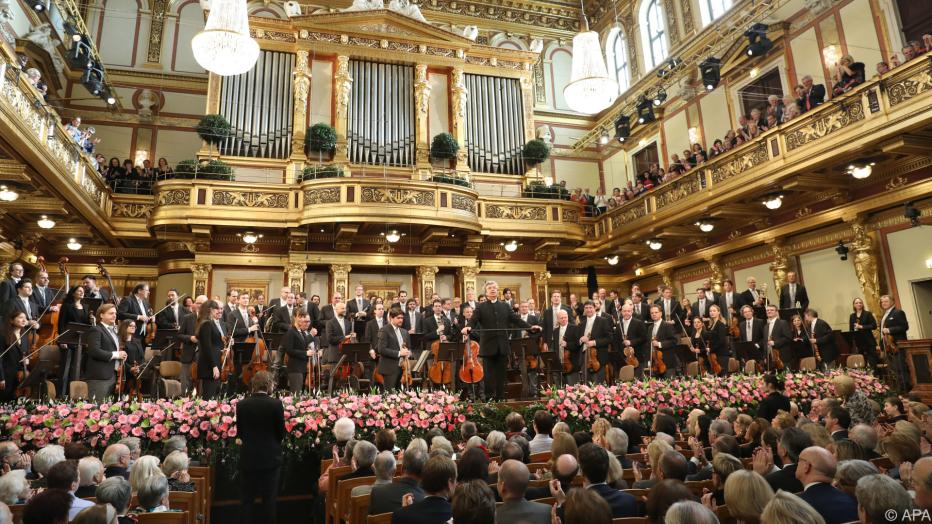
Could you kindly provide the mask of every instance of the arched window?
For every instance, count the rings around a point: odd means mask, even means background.
[[[627,44],[624,32],[621,28],[616,28],[610,33],[609,46],[607,54],[609,70],[616,80],[618,84],[620,94],[627,90],[630,85],[630,71],[628,57]]]
[[[699,0],[701,14],[703,26],[708,25],[723,15],[728,10],[732,7],[733,0]]]
[[[639,17],[644,48],[645,61],[649,69],[656,67],[669,55],[662,9],[658,0],[645,0],[641,5]]]

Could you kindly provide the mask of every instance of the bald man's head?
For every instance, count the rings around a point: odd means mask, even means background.
[[[577,475],[579,469],[577,460],[572,454],[564,454],[558,457],[554,465],[554,477],[564,484],[568,486]]]
[[[815,482],[819,482],[832,483],[836,472],[837,462],[833,454],[826,449],[819,446],[811,446],[804,449],[799,458],[796,473],[797,479],[804,485]]]
[[[912,476],[915,490],[915,502],[920,508],[928,510],[932,509],[932,457],[923,457],[914,464]]]
[[[528,467],[520,461],[514,460],[505,460],[502,465],[498,475],[499,485],[499,490],[503,500],[520,500],[524,498],[530,479],[530,475]]]
[[[200,304],[202,304],[208,301],[208,297],[205,295],[198,295],[195,299],[195,303]]]

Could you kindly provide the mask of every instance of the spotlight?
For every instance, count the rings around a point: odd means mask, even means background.
[[[500,245],[504,247],[505,251],[510,252],[514,252],[518,249],[519,245],[517,241],[515,240],[510,240],[509,242],[505,243],[501,243]]]
[[[656,251],[660,250],[663,246],[662,241],[659,239],[655,238],[653,239],[647,240],[646,243],[650,249]]]
[[[699,221],[694,224],[698,226],[701,231],[706,233],[711,232],[714,228],[714,223],[708,219],[704,219]]]
[[[847,260],[847,256],[849,252],[849,248],[845,245],[843,241],[839,240],[839,241],[835,249],[836,253],[840,256],[840,260],[845,261]]]
[[[712,91],[719,85],[720,79],[721,59],[714,57],[710,57],[699,64],[700,72],[703,84],[708,91]]]
[[[85,88],[94,96],[99,96],[105,88],[103,80],[103,71],[97,67],[88,68],[83,75],[81,81]],[[98,64],[92,64],[95,66]]]
[[[69,63],[75,68],[86,69],[91,69],[94,65],[90,45],[92,41],[85,35],[77,35],[77,41],[72,38],[74,42],[68,56]]]
[[[872,167],[877,163],[873,162],[859,164],[857,163],[852,163],[847,167],[846,172],[854,178],[859,180],[868,178],[872,173]]]
[[[653,105],[659,107],[667,98],[667,93],[663,87],[659,87],[657,92],[652,101]]]
[[[48,0],[31,0],[27,3],[37,12],[47,11],[49,6]]]
[[[773,194],[765,195],[762,202],[768,209],[773,210],[779,209],[782,205],[782,203],[784,196],[778,193]]]
[[[111,96],[109,96],[106,101],[108,105],[115,105],[116,101],[115,97]]]
[[[607,130],[603,129],[599,139],[599,143],[602,145],[606,145],[609,142],[610,138]]]
[[[624,142],[626,138],[630,137],[630,117],[626,116],[622,114],[617,117],[614,123],[615,133],[616,139],[620,142]]]
[[[921,215],[921,211],[915,207],[912,202],[906,202],[904,212],[904,217],[910,220],[911,226],[916,227],[921,226],[920,219]]]
[[[264,236],[262,234],[258,234],[252,231],[247,231],[243,233],[238,233],[238,237],[239,235],[245,243],[249,244],[253,244],[257,242],[259,238],[261,238]]]
[[[5,185],[0,185],[0,201],[10,202],[14,201],[18,199],[19,195],[16,191],[10,189]]]
[[[74,238],[70,238],[67,244],[66,244],[69,249],[73,251],[77,251],[81,249],[83,245]]]
[[[37,222],[38,226],[43,229],[52,229],[57,223],[53,220],[48,218],[47,215],[42,215],[40,219]]]
[[[638,99],[637,107],[638,123],[643,124],[653,122],[655,119],[652,102],[643,96]]]
[[[613,266],[617,265],[619,261],[619,256],[617,255],[613,255],[615,256],[606,256],[605,259],[609,265]]]
[[[749,44],[746,51],[747,55],[752,57],[761,56],[765,54],[773,48],[773,44],[767,36],[768,25],[761,23],[757,23],[753,25],[743,34],[749,39]]]

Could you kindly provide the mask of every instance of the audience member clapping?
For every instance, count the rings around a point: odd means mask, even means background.
[[[190,477],[188,472],[189,464],[189,458],[184,452],[178,451],[172,451],[165,459],[161,467],[163,473],[168,479],[170,491],[176,491],[191,492],[195,491],[195,486]]]

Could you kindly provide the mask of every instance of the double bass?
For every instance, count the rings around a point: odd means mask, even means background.
[[[104,266],[105,259],[100,258],[97,263],[97,269],[100,275],[104,277],[107,281],[110,288],[111,293],[110,302],[117,306],[119,305],[120,299],[117,293],[109,273]]]
[[[484,377],[484,369],[478,358],[479,348],[479,344],[475,341],[470,339],[468,334],[464,336],[464,348],[462,364],[458,371],[458,375],[461,381],[465,383],[472,384],[482,381]]]

